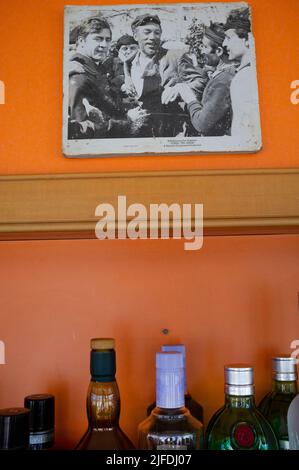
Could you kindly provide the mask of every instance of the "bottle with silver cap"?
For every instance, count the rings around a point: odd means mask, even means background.
[[[87,396],[87,401],[88,429],[76,446],[76,450],[133,450],[134,447],[132,443],[119,426],[120,408],[120,396],[118,387],[115,376],[116,370],[115,340],[111,338],[95,338],[91,340],[90,367],[91,379]]]
[[[144,420],[138,427],[139,448],[143,450],[197,450],[203,448],[203,428],[202,423],[192,416],[189,411],[185,406],[184,391],[185,393],[184,380],[184,362],[182,354],[177,352],[157,352],[156,357],[156,408],[153,409],[149,417]]]
[[[280,356],[272,359],[272,391],[265,396],[260,403],[259,406],[260,411],[265,415],[271,424],[276,434],[279,444],[281,450],[289,450],[289,441],[287,421],[287,415],[289,406],[293,399],[298,394],[297,377],[296,360],[289,356]]]
[[[201,422],[203,423],[203,409],[202,405],[195,400],[188,391],[187,387],[186,370],[186,349],[184,344],[173,344],[171,345],[162,345],[161,349],[163,353],[164,352],[174,351],[175,352],[179,352],[183,355],[184,365],[184,375],[185,397],[185,405],[193,416]],[[156,406],[156,402],[154,402],[148,406],[147,411],[147,416],[149,416],[151,412]]]
[[[246,365],[233,365],[225,366],[225,402],[224,407],[211,418],[212,422],[207,441],[207,448],[210,450],[278,450],[278,443],[274,432],[270,424],[257,408],[255,404],[254,392],[253,367]]]

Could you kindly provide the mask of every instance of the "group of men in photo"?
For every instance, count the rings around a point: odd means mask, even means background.
[[[103,17],[93,17],[83,22],[76,30],[76,49],[70,59],[68,70],[69,78],[68,139],[81,139],[196,136],[210,137],[229,136],[243,137],[250,128],[251,115],[250,111],[254,84],[249,41],[251,26],[248,11],[229,15],[225,24],[215,22],[205,27],[199,51],[204,59],[204,65],[198,65],[186,51],[163,48],[161,40],[162,33],[161,22],[157,15],[147,14],[138,16],[131,24],[132,34],[125,34],[117,40],[114,50],[118,53],[111,55],[112,31],[110,25]]]

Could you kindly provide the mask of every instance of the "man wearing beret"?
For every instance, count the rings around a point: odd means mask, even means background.
[[[237,72],[231,83],[230,92],[233,116],[232,120],[231,135],[239,139],[248,140],[254,137],[260,142],[260,124],[256,76],[255,70],[251,63],[249,38],[250,40],[251,24],[249,18],[249,9],[241,11],[236,10],[230,13],[225,26],[225,38],[223,45],[227,47],[230,60],[236,61],[239,65]]]
[[[177,135],[183,128],[183,123],[190,119],[188,115],[180,108],[176,99],[179,95],[172,86],[184,80],[189,82],[192,89],[202,93],[204,85],[202,76],[194,69],[190,75],[183,77],[179,67],[179,60],[183,54],[182,51],[167,50],[161,47],[161,36],[162,32],[160,19],[157,15],[145,14],[135,18],[132,24],[133,35],[139,46],[139,50],[134,58],[129,64],[129,71],[130,77],[125,81],[126,89],[128,94],[134,94],[137,100],[142,103],[142,107],[150,114],[145,124],[140,131],[140,136],[145,137],[171,137]],[[166,105],[162,103],[162,95],[166,90],[171,96],[171,101]]]
[[[119,107],[111,85],[113,78],[113,62],[109,56],[109,52],[112,36],[111,29],[107,21],[100,17],[93,17],[83,22],[77,30],[76,52],[71,58],[69,66],[69,116],[68,139],[82,139],[124,137],[134,134],[137,129],[142,126],[146,112],[137,107],[126,112]]]
[[[187,105],[192,124],[200,136],[221,136],[230,134],[232,117],[230,91],[230,85],[235,74],[235,66],[228,58],[227,52],[222,45],[225,38],[224,25],[216,23],[211,23],[210,26],[205,28],[202,43],[201,51],[204,57],[207,66],[216,66],[216,70],[212,73],[203,93],[201,102],[198,101],[193,91],[187,85],[179,84],[177,86],[181,96]]]

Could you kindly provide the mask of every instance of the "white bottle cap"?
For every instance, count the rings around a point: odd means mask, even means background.
[[[274,380],[279,381],[296,381],[297,379],[296,359],[289,356],[284,356],[282,355],[278,357],[272,358],[272,375]]]
[[[156,403],[157,407],[171,409],[183,407],[185,405],[184,396],[184,365],[183,354],[176,352],[158,352],[156,355]]]
[[[186,349],[184,344],[174,344],[172,345],[162,345],[161,350],[164,352],[177,352],[181,353],[183,357],[184,371],[184,387],[185,393],[187,393],[187,389],[186,370]]]
[[[252,366],[244,364],[232,364],[224,367],[225,383],[225,392],[227,395],[242,396],[249,396],[254,394],[253,368]]]

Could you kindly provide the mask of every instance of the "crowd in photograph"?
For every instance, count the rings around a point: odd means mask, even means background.
[[[144,137],[209,137],[232,136],[242,139],[250,130],[252,117],[251,106],[256,87],[250,42],[251,24],[248,9],[231,11],[225,23],[213,22],[201,28],[201,35],[196,47],[171,48],[166,41],[162,41],[163,34],[160,17],[155,14],[138,15],[131,23],[131,31],[117,38],[113,37],[109,20],[99,15],[88,18],[72,31],[74,46],[68,65],[69,82],[68,139],[133,138]]]

